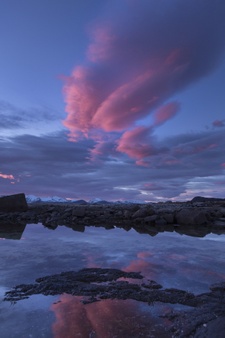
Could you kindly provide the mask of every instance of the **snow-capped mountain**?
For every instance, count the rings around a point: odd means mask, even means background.
[[[31,203],[44,202],[50,202],[54,203],[57,202],[64,203],[69,201],[67,199],[56,196],[48,197],[38,197],[34,195],[26,195],[26,197],[27,203]]]
[[[68,199],[56,196],[48,197],[38,197],[34,195],[26,195],[27,204],[28,203],[36,203],[40,202],[51,203],[66,203],[85,204],[87,203],[92,204],[144,204],[147,202],[143,201],[132,200],[128,201],[117,201],[111,202],[113,201],[107,201],[99,198],[95,198],[90,200],[87,202],[84,200],[78,200]]]

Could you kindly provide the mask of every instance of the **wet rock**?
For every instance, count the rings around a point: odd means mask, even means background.
[[[0,198],[0,211],[15,212],[20,211],[24,211],[28,210],[28,206],[26,200],[24,192],[19,194],[12,195],[1,197]]]
[[[156,282],[152,280],[150,280],[149,282],[148,280],[148,284],[145,283],[141,284],[142,287],[150,289],[162,289],[162,285],[161,285]]]
[[[220,338],[224,338],[225,332],[225,316],[211,320],[210,322],[204,323],[198,328],[197,329],[194,336],[196,338]]]

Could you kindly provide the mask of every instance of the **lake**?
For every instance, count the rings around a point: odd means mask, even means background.
[[[120,228],[106,229],[102,227],[86,227],[83,233],[64,226],[59,226],[53,231],[40,224],[30,224],[17,229],[14,227],[11,232],[5,227],[0,233],[0,292],[1,296],[0,311],[1,322],[0,327],[0,338],[43,337],[71,338],[76,337],[86,338],[158,337],[172,337],[167,329],[170,324],[162,315],[170,311],[172,307],[179,310],[188,306],[160,304],[150,305],[132,300],[103,300],[95,303],[87,304],[82,303],[82,297],[67,295],[51,296],[35,295],[15,303],[7,302],[2,300],[6,291],[18,284],[33,284],[36,278],[68,271],[94,267],[105,268],[117,268],[128,272],[133,271],[139,272],[147,278],[161,284],[166,288],[176,288],[192,292],[196,294],[208,292],[210,284],[225,281],[225,270],[224,253],[225,235],[210,234],[202,238],[183,235],[173,232],[160,233],[153,237],[146,234],[141,234],[132,229],[128,232]]]

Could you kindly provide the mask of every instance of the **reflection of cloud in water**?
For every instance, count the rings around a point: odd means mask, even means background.
[[[89,338],[87,337],[105,338],[116,337],[120,338],[129,337],[150,337],[153,333],[158,335],[156,337],[168,337],[168,333],[159,325],[159,321],[165,325],[168,324],[166,320],[160,319],[149,312],[154,310],[147,305],[140,304],[134,301],[126,300],[127,301],[115,300],[103,300],[99,302],[84,305],[81,301],[81,297],[76,297],[64,294],[65,295],[60,296],[60,301],[57,303],[52,305],[51,310],[54,312],[56,319],[52,327],[54,338],[58,338],[65,337],[69,338],[76,337]],[[169,307],[165,306],[162,311],[163,312],[167,311]]]
[[[138,252],[137,255],[137,259],[130,261],[129,265],[122,270],[129,272],[133,271],[140,272],[145,276],[151,279],[155,279],[156,277],[156,275],[154,271],[154,266],[153,262],[150,261],[151,256],[152,256],[151,252],[146,251],[144,252]]]

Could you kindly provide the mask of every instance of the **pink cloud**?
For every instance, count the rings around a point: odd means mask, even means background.
[[[146,127],[140,126],[132,130],[126,131],[118,141],[118,145],[116,149],[118,151],[127,154],[128,156],[137,160],[141,160],[144,158],[154,154],[155,153],[155,149],[154,148],[151,144],[151,127]]]
[[[113,44],[116,38],[116,37],[111,31],[110,27],[106,26],[99,26],[101,25],[97,26],[90,32],[93,42],[89,45],[88,49],[87,54],[88,59],[93,62],[103,62],[111,58],[112,57],[113,49]]]
[[[222,163],[221,166],[225,168],[225,163]]]
[[[155,114],[155,121],[153,125],[148,127],[140,126],[128,131],[124,132],[122,136],[118,141],[118,145],[116,149],[118,151],[126,154],[130,157],[136,159],[136,165],[147,166],[150,164],[144,160],[144,159],[157,154],[160,150],[155,147],[155,143],[153,139],[152,133],[154,128],[164,123],[171,118],[176,114],[179,108],[179,103],[173,102],[165,105],[158,109]],[[179,163],[175,158],[172,164]],[[171,165],[171,163],[166,163]]]
[[[140,162],[147,156],[151,156],[152,150],[145,128],[134,127],[144,118],[155,112],[155,118],[154,127],[161,125],[177,114],[179,107],[179,103],[171,103],[165,104],[172,96],[210,72],[215,66],[220,58],[224,33],[224,19],[218,7],[217,12],[217,22],[211,14],[216,8],[209,2],[203,5],[191,0],[187,3],[183,2],[181,6],[177,9],[175,1],[170,4],[165,0],[155,3],[144,0],[141,5],[137,2],[129,2],[122,0],[116,1],[106,10],[104,18],[91,27],[90,33],[91,39],[84,62],[85,66],[76,66],[74,71],[65,81],[64,89],[67,117],[63,123],[70,131],[70,140],[76,141],[83,137],[93,138],[95,131],[123,133],[118,142],[117,150],[124,153]],[[222,126],[223,121],[214,121],[214,126]],[[162,5],[166,12],[166,16],[162,15]],[[99,146],[93,151],[97,155]],[[143,136],[139,135],[143,131]]]
[[[91,83],[91,79],[92,75],[90,69],[83,67],[77,67],[73,72],[71,76],[68,78],[64,87],[64,92],[66,103],[66,111],[68,115],[66,119],[63,123],[71,132],[71,136],[75,138],[79,138],[80,134],[87,134],[90,129],[92,125],[91,121],[99,104],[98,93]]]
[[[14,176],[10,174],[8,175],[9,174],[4,174],[0,173],[0,177],[4,179],[15,180]]]
[[[154,124],[155,126],[160,125],[164,123],[168,120],[175,116],[179,110],[180,109],[180,105],[176,102],[171,102],[173,103],[169,103],[159,108],[155,113],[155,120]]]

